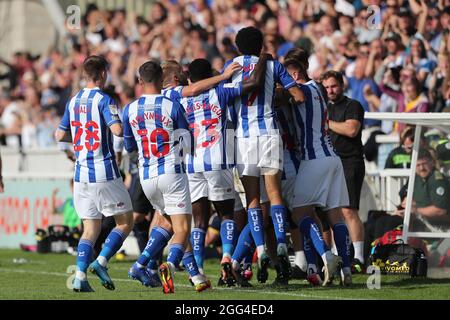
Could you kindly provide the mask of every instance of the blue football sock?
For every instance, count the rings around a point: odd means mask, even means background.
[[[172,264],[174,267],[178,267],[183,257],[184,253],[184,246],[181,244],[171,244],[169,248],[169,253],[167,258],[167,262]]]
[[[317,252],[321,256],[323,255],[329,250],[326,245],[324,241],[319,228],[312,218],[308,216],[306,216],[298,223],[300,230],[304,237],[306,237],[309,235],[313,245]]]
[[[221,224],[220,233],[222,244],[223,252],[223,256],[228,256],[229,258],[233,254],[236,235],[236,223],[232,220],[227,219],[229,220],[224,220]]]
[[[248,211],[248,221],[250,228],[250,230],[256,246],[258,247],[260,246],[264,246],[264,233],[263,220],[263,216],[261,208],[249,208]]]
[[[158,259],[158,254],[165,248],[169,240],[171,239],[172,235],[169,231],[161,227],[154,227],[151,232],[146,246],[144,250],[141,254],[137,261],[140,265],[145,266],[152,260],[155,260],[155,265],[157,257]]]
[[[92,255],[93,249],[93,244],[90,240],[84,239],[80,239],[77,250],[78,251],[77,262],[77,270],[86,273],[86,272],[91,261],[90,260]]]
[[[122,231],[116,228],[110,232],[110,233],[105,241],[105,243],[99,255],[99,257],[104,257],[106,261],[110,261],[109,260],[121,247],[126,237]]]
[[[191,277],[197,276],[200,273],[192,251],[188,251],[190,252],[185,252],[185,253],[182,259],[183,263],[183,265]]]
[[[309,236],[303,236],[303,247],[307,264],[309,265],[314,264],[312,265],[317,265],[317,255],[313,247],[312,248],[311,237]]]
[[[248,223],[241,232],[240,236],[239,236],[237,244],[231,259],[235,260],[240,263],[245,257],[249,255],[253,256],[254,248],[254,242],[250,231],[250,227]]]
[[[191,244],[193,249],[193,253],[198,267],[202,269],[203,269],[204,260],[205,252],[205,244],[206,232],[203,230],[199,228],[193,228],[191,232]]]
[[[344,269],[346,267],[350,267],[350,240],[349,233],[347,227],[344,223],[339,223],[333,226],[333,231],[334,239],[339,256],[342,258],[343,265]]]
[[[158,269],[158,265],[156,260],[151,259],[148,263],[147,265],[147,269],[149,269],[155,271]]]
[[[286,244],[286,228],[287,224],[286,217],[286,208],[282,205],[273,205],[270,209],[270,214],[273,222],[275,233],[276,238],[278,244]]]
[[[244,266],[244,268],[248,265],[252,265],[253,261],[254,251],[255,253],[255,247],[253,246],[248,249],[246,254],[243,259],[242,262]]]

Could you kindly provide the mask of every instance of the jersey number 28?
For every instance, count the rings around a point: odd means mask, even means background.
[[[74,148],[74,152],[78,152],[82,151],[84,147],[90,152],[94,151],[98,149],[100,145],[100,139],[98,135],[99,131],[99,125],[94,121],[89,121],[85,124],[83,130],[83,124],[78,121],[72,121],[71,123],[74,128],[75,126]],[[85,141],[84,145],[80,144],[80,140],[84,131],[86,134]],[[90,141],[93,140],[93,143]]]

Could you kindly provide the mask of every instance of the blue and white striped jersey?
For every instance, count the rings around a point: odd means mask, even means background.
[[[185,173],[183,162],[184,150],[188,149],[191,143],[191,139],[189,131],[189,126],[186,120],[182,106],[178,103],[158,94],[159,95],[145,95],[125,107],[123,116],[124,128],[124,139],[125,147],[128,153],[138,149],[139,155],[139,172],[141,179],[146,180],[161,175],[171,173]]]
[[[276,83],[281,83],[286,90],[296,85],[295,82],[286,70],[282,64],[277,61],[268,61],[266,71],[264,88],[256,92],[236,98],[234,104],[232,112],[232,117],[235,123],[237,137],[263,136],[276,134],[277,125],[275,121],[274,100]],[[259,59],[257,56],[239,56],[227,62],[224,68],[233,62],[237,62],[243,67],[241,71],[235,73],[231,79],[232,83],[242,82],[250,76],[254,69]]]
[[[182,87],[178,87],[171,90],[165,90],[164,94],[168,97],[173,100],[179,101],[184,108],[188,122],[194,138],[195,151],[194,155],[188,154],[185,160],[188,173],[194,173],[223,170],[232,167],[234,163],[234,133],[231,140],[227,139],[227,108],[233,103],[235,98],[241,95],[242,89],[241,82],[234,84],[230,84],[220,85],[210,90],[206,91],[195,97],[182,98]]]
[[[105,93],[98,88],[88,89],[87,88],[82,90],[67,103],[65,112],[61,121],[59,128],[65,131],[71,131],[76,159],[74,177],[75,182],[93,183],[114,180],[121,177],[115,158],[112,133],[108,127],[116,123],[121,123],[118,114],[116,103]]]
[[[299,86],[305,94],[305,102],[296,106],[293,106],[294,120],[302,160],[310,160],[337,156],[334,150],[330,136],[328,132],[328,114],[326,104],[319,87],[315,81],[311,80],[308,82]]]
[[[292,107],[288,105],[277,107],[276,111],[277,119],[277,123],[283,143],[283,155],[284,159],[283,161],[284,167],[288,166],[291,162],[297,173],[299,168],[301,156],[298,147],[297,137],[296,135],[295,126],[292,120],[293,116]],[[285,170],[283,170],[281,179],[286,181],[286,175]]]

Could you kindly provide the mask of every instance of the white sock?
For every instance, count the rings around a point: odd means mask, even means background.
[[[302,271],[306,271],[307,269],[307,263],[305,254],[303,250],[301,250],[295,252],[295,263]]]
[[[354,255],[355,259],[357,259],[361,262],[364,263],[364,242],[362,241],[355,241],[354,243],[353,241],[354,251],[355,252]]]
[[[108,262],[105,257],[101,256],[97,256],[99,257],[96,259],[98,262],[102,267],[106,267]]]
[[[228,253],[223,253],[222,259],[227,258],[231,259],[231,255]]]
[[[82,281],[86,280],[86,273],[81,271],[76,271],[76,273],[75,277],[80,280]]]
[[[206,282],[207,280],[205,276],[201,274],[199,274],[197,275],[192,277],[191,279],[194,284],[195,285]]]
[[[176,268],[175,267],[173,263],[169,262],[167,262],[168,266],[169,266],[172,277],[174,276]]]
[[[338,253],[337,248],[335,244],[334,243],[331,249],[331,252],[336,255],[338,255]]]
[[[256,248],[257,249],[257,253],[258,257],[261,257],[262,254],[265,250],[264,245],[261,245]]]
[[[199,272],[202,276],[204,273],[204,272],[203,268],[198,267]]]

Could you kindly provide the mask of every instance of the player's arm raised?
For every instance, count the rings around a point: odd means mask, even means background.
[[[249,78],[243,81],[242,86],[242,94],[247,94],[253,91],[258,90],[264,85],[265,77],[267,66],[267,61],[273,59],[271,55],[266,53],[262,53],[259,58],[259,60],[255,67],[254,71]]]
[[[243,68],[239,63],[233,62],[224,70],[223,74],[218,75],[207,79],[196,82],[190,85],[183,88],[182,93],[182,97],[189,97],[196,96],[203,92],[212,88],[219,84],[220,82],[228,80],[236,72]]]

